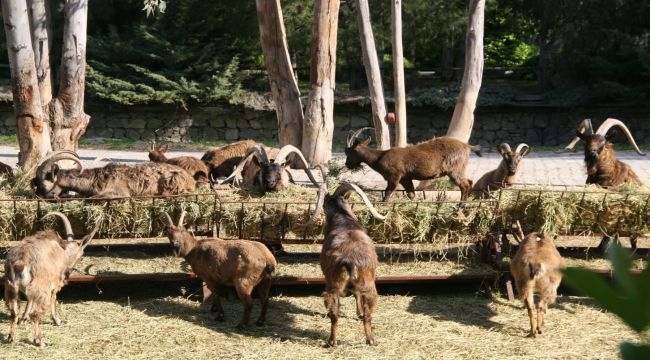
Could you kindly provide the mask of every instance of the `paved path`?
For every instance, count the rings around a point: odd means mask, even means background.
[[[519,182],[524,183],[562,185],[583,185],[586,178],[582,152],[571,153],[537,152],[533,151],[523,160]],[[82,160],[90,162],[98,157],[105,157],[115,161],[128,162],[148,161],[148,155],[146,151],[102,150],[81,149],[78,153]],[[486,153],[481,157],[471,154],[467,171],[467,176],[475,181],[486,172],[496,168],[501,159],[500,155],[496,153]],[[630,165],[646,185],[650,186],[650,156],[640,156],[632,151],[617,152],[618,158]],[[364,166],[364,169],[353,173],[344,172],[343,176],[347,179],[352,179],[367,187],[383,189],[386,185],[380,174]],[[0,162],[15,166],[17,159],[17,148],[8,146],[0,146]],[[168,152],[169,157],[184,155],[189,155],[201,157],[204,152]],[[303,172],[299,171],[295,173],[298,181],[308,181]],[[335,153],[333,158],[343,161],[344,157],[343,153]]]

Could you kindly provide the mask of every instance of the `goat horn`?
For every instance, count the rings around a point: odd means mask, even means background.
[[[325,197],[328,191],[327,187],[325,182],[319,186],[318,195],[314,212],[305,225],[309,225],[313,223],[318,217],[322,211],[324,204]]]
[[[525,151],[526,148],[530,149],[530,146],[525,143],[520,143],[515,150],[515,153],[521,154],[521,152]]]
[[[591,119],[584,119],[580,124],[577,130],[579,132],[588,136],[593,134],[593,127],[591,121]],[[571,150],[573,149],[580,139],[580,137],[576,136],[575,136],[571,142],[563,149],[556,151],[557,152],[561,152]]]
[[[252,158],[257,152],[257,150],[253,151],[252,151],[244,158],[243,158],[230,175],[224,179],[220,181],[216,181],[217,185],[223,184],[229,181],[242,173],[243,170],[246,165]]]
[[[173,221],[169,214],[165,212],[164,214],[165,214],[168,224],[171,227],[175,226],[174,225]]]
[[[50,211],[41,218],[43,219],[48,216],[53,215],[59,216],[62,219],[66,234],[65,234],[67,241],[72,241],[74,240],[74,236],[70,222],[66,215],[60,212],[56,211]]]
[[[498,145],[498,147],[499,153],[503,154],[505,152],[510,152],[512,151],[510,145],[507,143],[502,143]]]
[[[363,190],[356,185],[348,182],[344,182],[337,188],[332,196],[334,197],[338,197],[346,195],[349,191],[356,191],[360,196],[374,217],[381,220],[385,220],[386,216],[380,214],[372,204]]]
[[[645,156],[646,154],[641,151],[638,147],[631,133],[625,124],[621,121],[617,119],[612,118],[608,118],[601,124],[596,133],[604,137],[611,128],[611,127],[616,126],[620,127],[625,134],[628,140],[633,147],[636,152],[640,155]]]
[[[183,209],[179,218],[177,226],[180,227],[184,226],[183,225],[183,221],[186,214],[186,211],[184,210]]]
[[[286,160],[286,158],[289,154],[294,153],[299,157],[302,162],[305,172],[312,183],[318,187],[319,185],[309,167],[309,164],[302,153],[299,149],[292,145],[286,145],[281,148],[276,157],[274,161],[278,164],[283,165]]]
[[[100,227],[100,226],[102,222],[102,218],[99,218],[96,223],[94,227],[89,234],[86,235],[82,240],[82,250],[86,248],[86,247],[90,242],[93,238]]]
[[[350,133],[348,136],[346,141],[348,149],[350,146],[351,148],[355,139],[357,139],[363,131],[370,129],[375,129],[372,127],[366,127],[362,128]]]

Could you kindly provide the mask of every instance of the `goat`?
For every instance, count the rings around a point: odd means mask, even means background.
[[[387,150],[372,149],[367,146],[372,138],[368,137],[365,141],[360,141],[358,137],[362,131],[373,128],[363,128],[351,134],[348,138],[345,150],[346,158],[345,166],[349,169],[356,169],[365,163],[380,174],[388,183],[384,194],[383,201],[387,202],[399,183],[406,191],[409,198],[414,199],[415,191],[412,180],[424,180],[437,178],[446,175],[456,185],[460,188],[462,201],[467,200],[472,186],[472,181],[466,178],[465,173],[470,150],[481,156],[481,150],[479,145],[473,146],[451,137],[440,137],[402,148],[395,147]]]
[[[4,163],[0,162],[0,176],[3,176],[9,178],[13,177],[14,173],[13,168],[10,166]]]
[[[252,140],[242,140],[216,148],[210,149],[204,153],[201,159],[209,167],[209,178],[212,179],[224,178],[230,175],[234,169],[246,155],[248,150],[249,149],[258,144]]]
[[[42,162],[36,170],[36,176],[32,180],[32,186],[39,197],[55,199],[65,195],[72,190],[82,197],[105,198],[165,195],[173,195],[193,191],[196,185],[195,180],[184,170],[176,165],[150,162],[131,165],[112,163],[100,168],[84,169],[78,157],[73,152],[61,151],[53,154]],[[77,168],[69,169],[60,169],[56,162],[60,160],[71,160],[78,164]]]
[[[287,157],[293,153],[301,160],[304,170],[311,181],[317,186],[319,186],[313,175],[306,160],[299,149],[291,145],[286,145],[278,151],[274,158],[270,156],[266,148],[260,145],[256,145],[250,149],[246,156],[237,166],[230,176],[222,181],[221,184],[242,175],[242,188],[257,189],[264,193],[268,191],[279,191],[293,181],[287,167]]]
[[[203,280],[214,295],[213,300],[213,309],[217,314],[215,320],[224,321],[224,312],[220,302],[219,291],[225,286],[234,286],[239,298],[243,303],[244,310],[242,318],[236,328],[243,328],[248,324],[252,307],[252,291],[256,286],[261,302],[261,313],[256,323],[259,327],[264,324],[268,306],[269,292],[272,282],[272,275],[277,265],[276,260],[266,246],[260,242],[245,240],[224,240],[217,238],[210,238],[197,241],[192,234],[185,229],[183,221],[186,212],[182,211],[178,222],[175,226],[170,216],[166,213],[168,224],[166,232],[172,246],[174,256],[184,258],[190,265],[194,273]]]
[[[83,254],[84,250],[97,231],[102,221],[98,221],[94,229],[80,241],[74,241],[74,235],[69,221],[65,215],[59,212],[49,212],[44,217],[51,215],[59,216],[63,222],[66,234],[65,240],[54,230],[42,230],[33,235],[26,237],[17,245],[8,250],[5,265],[4,300],[11,314],[11,323],[8,338],[9,343],[15,341],[15,331],[18,324],[30,318],[33,326],[34,343],[41,347],[46,346],[40,328],[40,318],[49,308],[53,322],[58,326],[62,324],[56,309],[56,297],[61,288],[66,284],[72,269]],[[20,292],[25,294],[27,298],[27,305],[21,318],[17,317],[20,311]]]
[[[326,217],[324,232],[325,236],[320,256],[320,265],[325,278],[324,303],[331,321],[331,329],[328,344],[336,347],[340,306],[340,297],[350,292],[354,295],[356,302],[357,316],[363,320],[366,343],[374,346],[375,341],[372,331],[372,314],[375,309],[378,297],[375,285],[376,269],[378,261],[374,243],[368,235],[366,230],[359,222],[345,198],[352,191],[357,191],[374,216],[380,219],[386,218],[377,212],[361,189],[350,183],[342,183],[332,195],[325,194],[326,188],[324,184],[320,189],[316,209],[310,221],[316,218],[324,208]]]
[[[472,193],[480,197],[485,198],[489,197],[491,191],[497,190],[515,183],[519,175],[519,169],[522,159],[530,152],[531,148],[526,143],[520,143],[513,152],[508,143],[503,143],[498,146],[498,150],[502,157],[502,159],[497,168],[486,173],[478,179],[472,188]]]
[[[627,182],[632,183],[641,184],[640,179],[628,164],[624,163],[617,159],[611,141],[614,135],[608,131],[614,126],[620,127],[635,150],[640,155],[645,156],[646,154],[639,149],[631,133],[624,123],[617,119],[607,118],[600,126],[594,134],[591,119],[584,119],[576,132],[576,136],[564,150],[571,150],[579,140],[585,140],[584,156],[584,160],[587,170],[587,175],[586,184],[596,184],[602,187],[618,186]]]
[[[551,238],[541,233],[533,232],[524,238],[520,244],[517,252],[510,263],[510,270],[513,275],[519,298],[524,302],[528,312],[531,327],[529,337],[535,337],[543,332],[544,326],[544,317],[549,305],[555,302],[557,295],[557,289],[561,283],[562,275],[561,270],[565,265],[564,261],[555,246]],[[539,302],[536,309],[534,298],[535,291],[539,293]]]
[[[166,163],[178,166],[188,172],[198,183],[208,183],[209,168],[203,160],[190,156],[180,156],[172,158],[167,158],[165,154],[169,148],[167,144],[157,147],[154,144],[149,152],[149,157],[150,161],[160,163]]]

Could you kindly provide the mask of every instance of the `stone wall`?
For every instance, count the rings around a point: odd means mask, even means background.
[[[209,107],[192,108],[188,111],[164,106],[147,106],[129,107],[92,103],[87,105],[86,111],[92,118],[85,137],[120,138],[148,141],[155,137],[160,141],[182,142],[207,140],[228,142],[240,139],[266,140],[271,141],[277,140],[277,124],[275,113],[271,111],[255,111],[241,108]],[[614,117],[623,120],[631,130],[638,143],[650,144],[650,107],[627,107],[559,108],[538,106],[534,107],[510,107],[480,108],[476,110],[474,128],[470,143],[491,147],[505,141],[511,143],[525,142],[530,145],[561,146],[569,142],[581,120],[585,118],[592,118],[596,127],[607,117]],[[433,108],[408,108],[408,141],[413,143],[436,136],[444,136],[451,117],[451,112]],[[334,142],[342,145],[349,130],[372,125],[370,106],[361,106],[354,104],[336,104]],[[0,105],[0,134],[16,134],[15,121],[11,104]]]

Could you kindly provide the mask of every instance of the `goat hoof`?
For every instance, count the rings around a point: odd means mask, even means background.
[[[60,319],[56,318],[58,319],[53,319],[53,322],[55,326],[59,326],[63,325],[63,323]]]
[[[372,339],[367,339],[366,342],[367,345],[373,346],[377,345],[376,341],[375,340],[371,338]]]
[[[337,343],[337,341],[332,339],[329,339],[327,343],[328,346],[331,347],[336,347]]]
[[[15,339],[13,335],[8,335],[7,340],[8,343],[12,343],[15,342]]]
[[[34,339],[34,343],[35,345],[41,347],[39,348],[43,348],[47,347],[47,345],[42,339]]]
[[[536,338],[537,332],[535,331],[532,332],[531,331],[527,337],[532,338]]]

